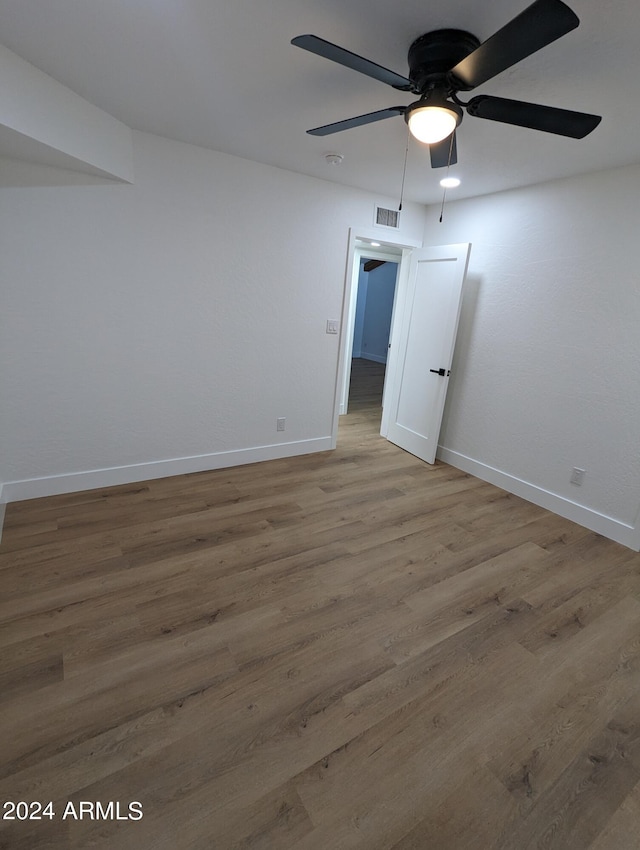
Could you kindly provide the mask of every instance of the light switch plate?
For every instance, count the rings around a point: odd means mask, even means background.
[[[339,322],[336,320],[327,320],[326,327],[326,334],[338,334],[338,330]]]

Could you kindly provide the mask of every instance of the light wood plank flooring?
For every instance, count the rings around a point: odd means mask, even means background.
[[[640,556],[442,463],[427,466],[378,437],[379,406],[355,403],[341,424],[339,448],[334,452],[9,505],[0,555],[0,731],[2,744],[0,801],[53,801],[54,819],[0,822],[0,847],[15,850],[46,848],[330,850],[637,850],[640,846]],[[118,802],[124,818],[131,800],[142,803],[142,820],[63,817],[67,804]]]

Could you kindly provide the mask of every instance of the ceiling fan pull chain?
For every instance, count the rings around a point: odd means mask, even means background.
[[[443,196],[442,201],[441,210],[439,218],[439,223],[442,223],[443,219],[443,215],[445,203],[446,193],[446,186],[443,190]]]
[[[403,171],[400,198],[399,207],[398,211],[400,212],[402,210],[404,191],[407,162],[410,134],[407,129],[407,139],[405,151]]]
[[[448,177],[451,163],[451,159],[452,155],[454,134],[452,132],[450,139],[449,153],[448,157],[446,177]],[[447,188],[445,184],[443,192],[443,196],[439,222],[442,223],[443,219],[443,215]]]

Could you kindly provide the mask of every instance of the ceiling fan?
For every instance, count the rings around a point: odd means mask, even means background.
[[[457,162],[456,129],[463,117],[463,109],[472,116],[579,139],[592,132],[601,121],[600,116],[487,95],[478,95],[463,103],[457,93],[474,89],[577,27],[580,20],[562,0],[537,0],[483,43],[469,32],[455,29],[442,29],[426,33],[412,42],[408,54],[409,76],[405,77],[319,37],[307,34],[292,39],[292,44],[385,83],[398,90],[418,95],[419,99],[407,106],[394,106],[309,130],[310,135],[324,136],[402,114],[412,134],[419,140],[429,145],[432,168],[443,167]]]

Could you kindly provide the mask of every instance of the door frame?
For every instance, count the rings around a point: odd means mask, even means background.
[[[353,342],[360,259],[362,255],[383,256],[385,247],[390,247],[401,250],[401,256],[388,254],[384,257],[398,263],[398,269],[391,324],[390,341],[393,336],[398,294],[402,282],[408,275],[409,261],[413,249],[423,247],[420,241],[385,233],[381,234],[378,229],[370,227],[350,227],[345,270],[338,363],[334,396],[334,413],[331,438],[331,446],[335,449],[337,442],[339,416],[347,411],[351,357]],[[380,247],[364,248],[356,243],[360,241],[380,243]]]

